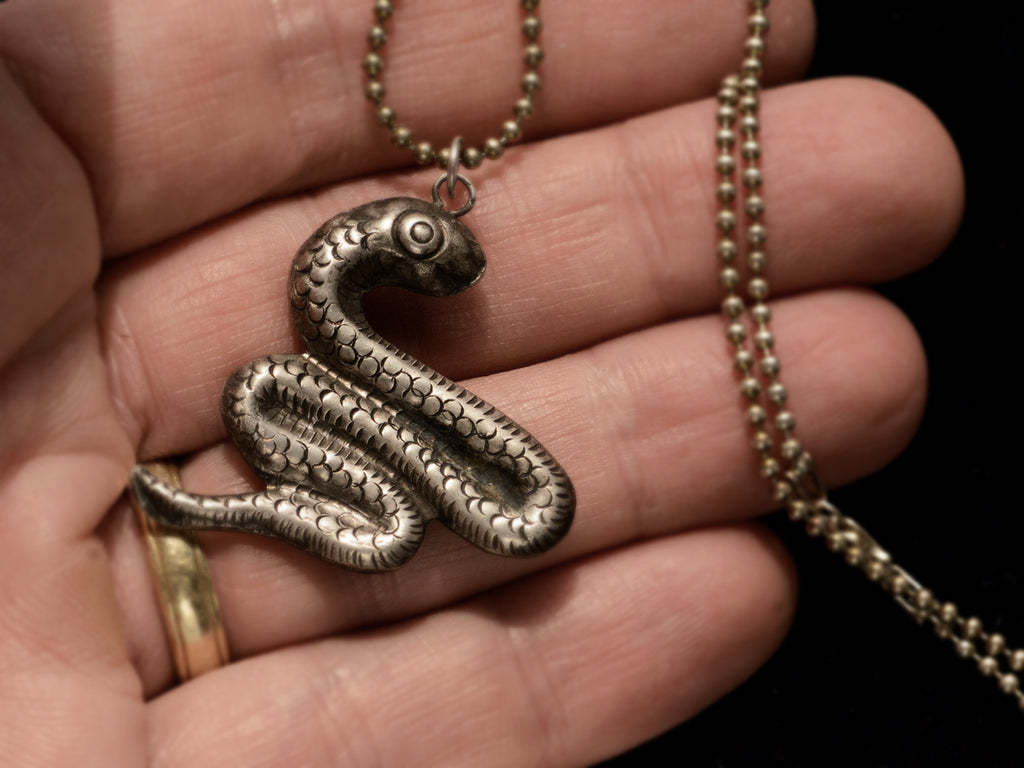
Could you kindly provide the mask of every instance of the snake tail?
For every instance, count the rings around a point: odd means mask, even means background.
[[[202,496],[191,494],[168,484],[140,465],[133,468],[129,478],[130,490],[146,514],[164,525],[197,530],[233,530],[278,538],[313,554],[328,562],[363,571],[387,571],[401,566],[416,553],[423,535],[424,525],[418,516],[397,516],[384,520],[375,520],[352,506],[296,486],[271,487],[262,492],[217,496]]]

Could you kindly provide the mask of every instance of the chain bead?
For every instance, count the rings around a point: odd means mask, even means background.
[[[748,294],[757,301],[761,301],[768,297],[768,284],[766,280],[762,278],[752,278],[748,284]],[[756,315],[751,314],[757,322],[761,322]]]
[[[377,80],[370,80],[367,84],[365,91],[367,98],[379,104],[385,95],[385,89],[382,83]]]
[[[759,398],[761,391],[761,385],[759,379],[752,377],[746,377],[741,383],[740,388],[743,395],[749,399],[753,400]]]
[[[776,483],[773,492],[773,499],[778,503],[786,502],[793,495],[793,486],[787,481],[783,480]]]
[[[393,130],[392,135],[392,143],[399,147],[407,147],[411,146],[412,142],[411,132],[406,127],[398,127]]]
[[[872,558],[865,567],[865,574],[868,579],[875,582],[879,581],[884,577],[886,568],[884,564]]]
[[[922,610],[927,610],[932,606],[934,599],[932,594],[929,590],[921,589],[914,595],[913,602],[916,607]]]
[[[483,151],[484,155],[490,158],[496,158],[500,156],[504,149],[504,144],[498,139],[492,137],[486,140],[484,143]]]
[[[472,169],[479,167],[483,160],[484,155],[478,148],[470,147],[463,150],[463,163],[467,168]]]
[[[769,331],[765,329],[761,329],[756,332],[754,336],[754,342],[756,347],[760,350],[765,351],[771,349],[774,344],[774,335]]]
[[[736,368],[740,371],[745,373],[753,367],[754,361],[753,356],[747,349],[740,349],[734,355],[734,363]],[[739,325],[741,332],[743,331],[742,325]]]
[[[364,71],[371,77],[375,77],[382,69],[383,63],[381,57],[375,52],[371,52],[364,58],[363,65]]]
[[[535,16],[531,14],[523,21],[522,28],[523,34],[533,43],[539,35],[542,27],[540,20]]]
[[[727,316],[733,319],[737,318],[742,313],[744,308],[742,299],[734,295],[730,295],[725,298],[722,303],[722,310]]]
[[[788,395],[786,388],[781,383],[775,382],[768,388],[767,393],[769,401],[776,405],[781,405],[786,402]],[[799,451],[792,457],[794,458],[799,455]]]
[[[414,155],[417,161],[422,164],[429,164],[434,161],[434,153],[432,145],[428,142],[421,142],[416,145]],[[438,162],[444,158],[438,157]]]
[[[747,265],[754,274],[760,274],[764,271],[766,264],[766,258],[764,252],[759,250],[755,251],[751,251],[747,257]]]
[[[766,432],[762,431],[757,431],[752,440],[752,447],[757,451],[762,452],[770,450],[772,446],[772,440],[770,435]]]
[[[775,425],[778,430],[784,433],[792,432],[795,428],[795,418],[789,411],[779,411],[775,418]]]
[[[975,648],[972,642],[968,640],[961,640],[956,641],[955,647],[957,654],[964,658],[970,658],[975,652]]]
[[[789,502],[787,509],[787,514],[790,520],[795,522],[803,520],[808,516],[808,507],[807,503],[801,500],[794,500]]]
[[[788,438],[781,444],[781,452],[784,457],[791,462],[798,458],[802,452],[802,447],[799,441],[794,438]]]
[[[907,580],[901,574],[896,574],[891,578],[888,586],[891,593],[896,596],[901,596],[908,585]]]
[[[1017,690],[1019,686],[1019,681],[1016,675],[1012,674],[1004,674],[999,679],[999,687],[1004,693],[1011,694]]]
[[[806,517],[805,529],[808,535],[814,537],[820,536],[824,533],[826,525],[824,516],[817,514]]]
[[[997,656],[1005,650],[1005,638],[999,634],[993,634],[988,637],[986,648],[989,655],[993,656]]]

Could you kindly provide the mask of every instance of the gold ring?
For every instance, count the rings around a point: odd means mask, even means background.
[[[227,664],[229,659],[226,637],[206,559],[194,535],[190,530],[173,528],[163,525],[146,514],[144,502],[130,494],[145,539],[158,600],[163,618],[168,643],[179,680],[183,682]],[[177,488],[181,487],[180,475],[174,465],[163,463],[146,464],[147,469],[165,482]]]

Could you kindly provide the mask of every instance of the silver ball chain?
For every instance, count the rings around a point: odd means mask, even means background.
[[[986,632],[979,618],[964,618],[953,602],[941,602],[893,560],[860,524],[834,507],[818,477],[812,457],[794,436],[796,420],[786,406],[789,394],[780,379],[781,366],[770,327],[769,286],[765,275],[767,264],[759,115],[769,0],[749,0],[748,31],[740,73],[725,78],[718,93],[716,169],[719,177],[716,193],[719,204],[716,220],[718,235],[716,253],[721,265],[719,280],[725,295],[721,308],[727,320],[726,337],[734,347],[733,361],[740,379],[740,390],[747,403],[745,415],[752,428],[752,448],[760,457],[760,475],[770,483],[775,501],[785,505],[790,520],[803,523],[807,535],[823,538],[827,547],[888,592],[895,601],[920,623],[930,625],[938,637],[949,641],[960,656],[974,661],[981,675],[994,678],[1001,691],[1016,698],[1019,707],[1024,711],[1024,698],[1017,673],[1024,670],[1024,649],[1009,648],[1002,634]],[[743,240],[739,243],[738,230],[743,226]],[[741,271],[747,276],[743,293]]]
[[[418,163],[425,165],[435,164],[445,170],[450,166],[451,147],[436,149],[428,142],[416,140],[410,128],[398,123],[395,111],[384,103],[386,91],[381,78],[383,63],[381,52],[387,40],[384,24],[393,14],[392,0],[375,0],[373,8],[376,21],[367,35],[371,50],[363,60],[363,68],[367,75],[366,97],[375,104],[377,121],[390,132],[392,142],[396,147],[409,149]],[[526,14],[522,24],[522,32],[526,40],[523,57],[527,70],[519,84],[524,95],[516,101],[512,109],[513,118],[503,122],[499,135],[485,140],[481,147],[464,147],[459,153],[458,163],[468,168],[476,168],[486,159],[495,159],[501,156],[506,146],[519,140],[522,135],[522,124],[534,111],[533,94],[542,86],[538,68],[543,58],[543,51],[538,42],[542,26],[536,12],[540,0],[519,0]]]

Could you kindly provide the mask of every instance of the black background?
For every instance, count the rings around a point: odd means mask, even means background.
[[[856,74],[888,80],[915,94],[939,116],[961,151],[967,182],[967,214],[957,239],[933,267],[879,288],[905,311],[919,331],[930,359],[929,401],[922,429],[904,456],[880,474],[833,494],[834,502],[864,523],[903,565],[944,600],[951,600],[1024,648],[1024,604],[1020,489],[1022,377],[1014,371],[1022,356],[1021,291],[1017,261],[1024,252],[1020,118],[1013,113],[1023,98],[1020,46],[1024,30],[1016,2],[944,3],[902,0],[818,1],[819,41],[810,77]],[[801,580],[800,603],[793,632],[774,658],[746,684],[680,728],[606,764],[727,768],[765,765],[894,768],[913,766],[1024,767],[1024,714],[995,684],[887,600],[888,596],[777,515],[770,522],[794,552]]]

